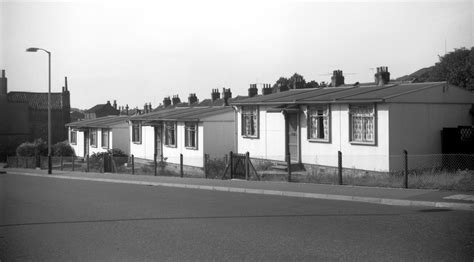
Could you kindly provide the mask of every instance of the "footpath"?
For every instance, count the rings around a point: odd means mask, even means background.
[[[413,206],[429,208],[441,208],[474,211],[474,192],[464,192],[418,189],[387,188],[340,185],[332,185],[262,181],[223,180],[196,178],[187,178],[160,176],[149,176],[111,173],[91,173],[53,170],[53,175],[48,175],[46,170],[9,168],[0,168],[0,176],[7,174],[43,177],[53,179],[66,179],[131,184],[151,186],[159,186],[183,188],[220,191],[283,196],[346,201],[363,202],[377,204],[403,206]]]

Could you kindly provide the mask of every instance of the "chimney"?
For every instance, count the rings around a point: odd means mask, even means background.
[[[0,81],[0,94],[1,100],[5,99],[6,101],[7,91],[8,93],[7,86],[7,79],[5,75],[5,70],[2,70]]]
[[[218,89],[212,89],[211,97],[212,101],[214,101],[220,98],[220,94]]]
[[[191,105],[197,103],[198,101],[197,97],[195,93],[190,93],[188,99],[188,104]]]
[[[178,95],[174,95],[172,99],[172,104],[175,105],[179,104],[181,102],[179,97]]]
[[[153,110],[151,102],[150,101],[148,105],[149,109],[149,112],[152,112]]]
[[[271,94],[273,91],[273,89],[270,84],[264,84],[262,90],[262,94],[265,95]]]
[[[67,92],[68,90],[68,85],[67,76],[65,76],[65,84],[64,88],[65,90],[63,91]]]
[[[125,107],[126,115],[129,115],[129,107],[127,103]]]
[[[341,70],[334,70],[333,72],[333,76],[331,78],[331,86],[333,87],[337,87],[343,85],[344,85],[344,80],[343,71]]]
[[[113,105],[114,109],[117,109],[117,104],[116,100],[114,100]]]
[[[384,66],[380,66],[382,67],[377,67],[377,72],[374,76],[375,80],[375,85],[378,86],[383,86],[389,83],[390,78],[390,74],[388,70],[388,67]]]
[[[163,100],[163,103],[164,107],[167,107],[171,105],[171,100],[169,96],[167,98],[166,96]]]
[[[106,104],[108,105],[112,105],[110,103],[110,100],[108,100]]]
[[[145,114],[148,113],[148,105],[146,102],[144,105],[144,112]]]
[[[248,95],[249,97],[253,97],[257,95],[258,93],[257,85],[255,84],[250,84],[250,88],[248,90]]]
[[[228,102],[229,99],[233,97],[232,96],[231,89],[229,88],[223,88],[223,93],[224,105],[227,106],[229,105]]]

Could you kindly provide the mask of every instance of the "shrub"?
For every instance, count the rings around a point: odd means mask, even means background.
[[[54,156],[75,156],[75,154],[74,150],[67,141],[61,141],[63,142],[59,142],[52,146],[52,152]]]
[[[21,144],[17,147],[16,152],[17,156],[26,157],[31,157],[37,155],[41,155],[46,156],[48,151],[48,146],[47,148],[46,142],[41,139],[37,139],[33,141],[35,142],[25,142]]]

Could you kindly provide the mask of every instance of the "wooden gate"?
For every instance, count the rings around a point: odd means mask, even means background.
[[[252,164],[249,157],[249,153],[242,154],[234,153],[231,151],[229,155],[229,162],[226,167],[222,179],[225,178],[228,171],[229,171],[231,179],[241,179],[250,180],[250,175],[251,167],[258,180],[260,180],[259,176]]]

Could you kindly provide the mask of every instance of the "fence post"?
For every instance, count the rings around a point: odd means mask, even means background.
[[[75,161],[74,156],[71,157],[72,161],[72,171],[76,170],[75,169],[74,162],[74,159]]]
[[[86,157],[86,172],[89,172],[90,170],[90,161],[89,154],[87,154]]]
[[[155,152],[154,157],[154,176],[157,176],[157,155]]]
[[[60,159],[60,170],[63,171],[63,157],[61,154]]]
[[[288,179],[287,177],[288,182],[291,182],[291,158],[290,153],[287,153],[286,162],[287,160],[287,165]]]
[[[250,162],[249,157],[249,152],[246,152],[245,157],[245,179],[248,180],[249,180],[249,160]]]
[[[234,170],[233,165],[233,153],[231,150],[229,154],[230,158],[230,178],[233,179],[233,174]]]
[[[342,152],[340,151],[338,151],[338,181],[339,185],[342,185],[343,184],[342,171]]]
[[[183,154],[180,154],[180,175],[182,178],[184,174],[183,173]]]
[[[132,175],[134,175],[135,171],[134,160],[134,156],[132,153],[131,157],[132,167]]]
[[[407,188],[408,188],[408,154],[407,150],[404,150],[404,187]]]

